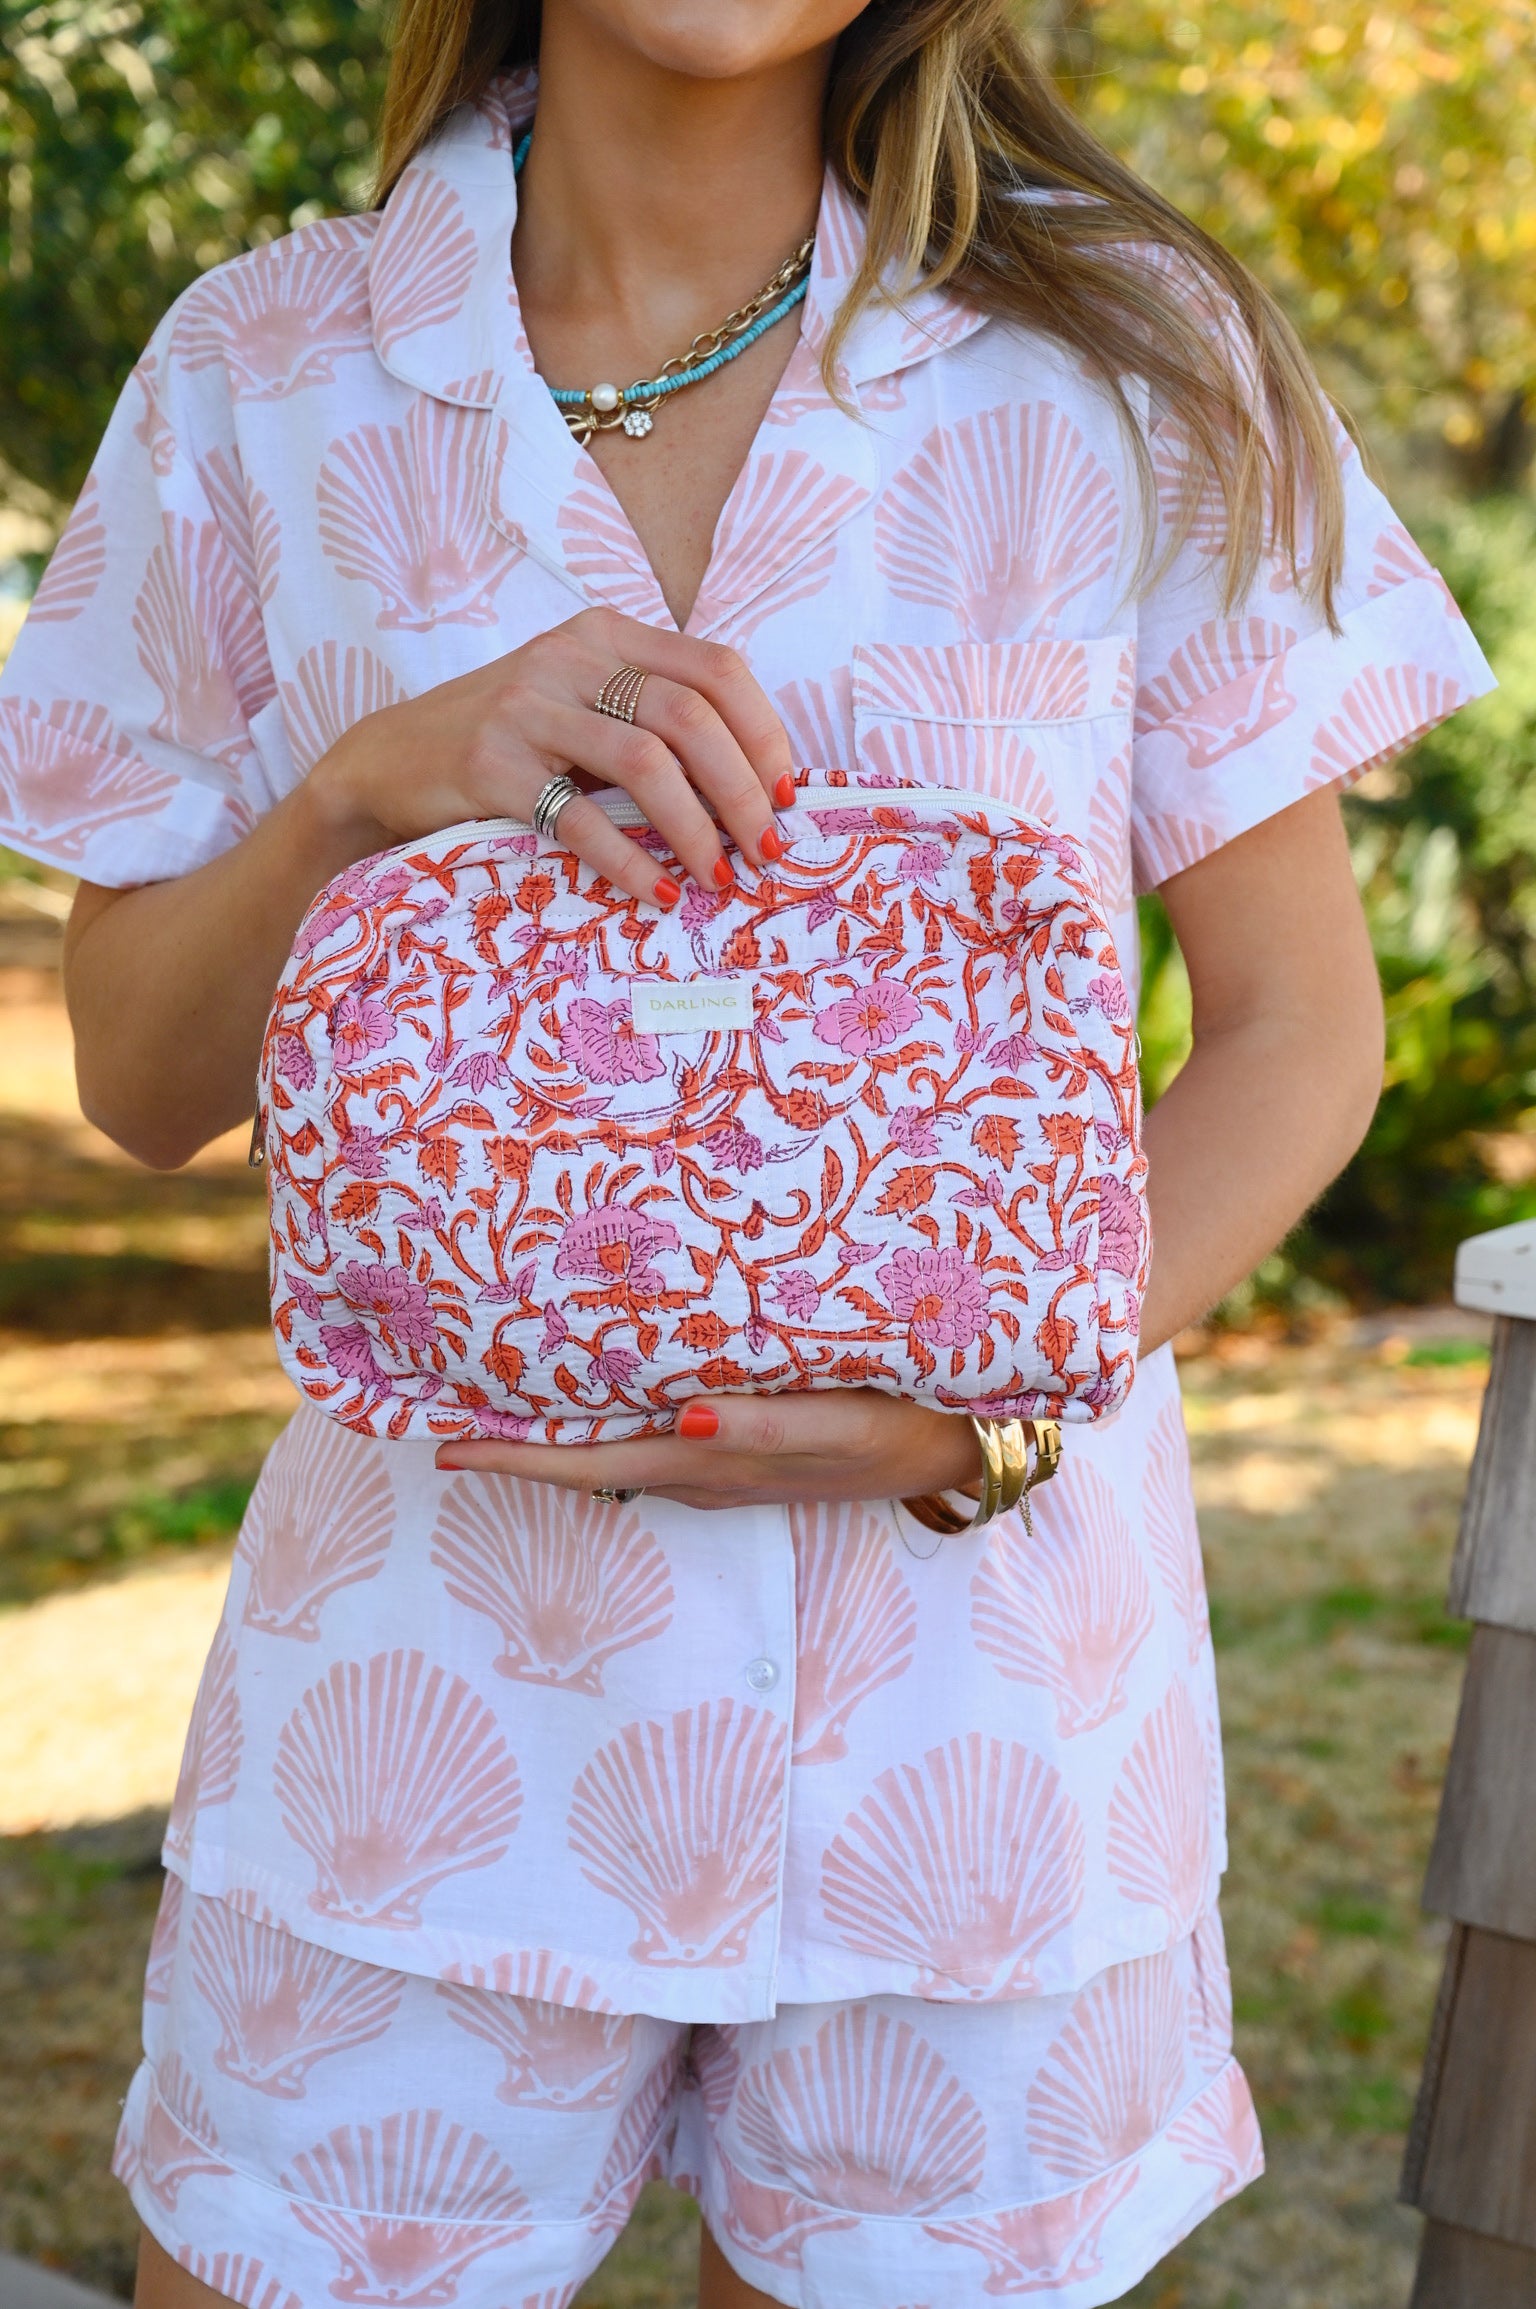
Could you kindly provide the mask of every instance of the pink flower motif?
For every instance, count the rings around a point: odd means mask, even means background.
[[[382,1176],[385,1168],[382,1136],[365,1127],[357,1125],[342,1135],[337,1144],[337,1153],[342,1164],[362,1179],[376,1179]]]
[[[396,1022],[386,1006],[364,991],[346,993],[337,1002],[330,1013],[329,1026],[336,1064],[342,1068],[359,1064],[375,1051],[384,1048],[396,1038]]]
[[[942,875],[949,854],[940,843],[933,841],[919,841],[902,852],[897,862],[897,873],[903,880],[928,880]]]
[[[904,983],[886,978],[875,981],[869,987],[835,1001],[816,1014],[814,1028],[815,1038],[838,1047],[850,1056],[863,1057],[896,1041],[921,1018],[921,1006]]]
[[[295,1032],[283,1031],[277,1035],[274,1046],[274,1066],[277,1074],[298,1089],[304,1090],[313,1087],[316,1079],[315,1061],[302,1037]]]
[[[1106,1018],[1118,1023],[1128,1020],[1131,1014],[1128,993],[1123,980],[1117,976],[1106,974],[1096,977],[1088,984],[1087,995]]]
[[[685,930],[692,934],[711,924],[724,902],[691,881],[687,887],[678,919]]]
[[[821,1289],[807,1269],[790,1269],[782,1271],[775,1279],[774,1290],[779,1302],[795,1320],[808,1321],[814,1319],[819,1306]]]
[[[905,1152],[913,1157],[935,1156],[940,1152],[932,1113],[914,1106],[902,1106],[891,1116],[890,1131],[893,1141]]]
[[[605,1348],[592,1358],[592,1370],[594,1375],[612,1387],[621,1389],[631,1382],[641,1367],[641,1358],[632,1350],[621,1346]]]
[[[284,1270],[283,1279],[301,1311],[308,1320],[317,1321],[323,1312],[321,1300],[311,1283],[301,1275],[289,1270]]]
[[[539,1348],[540,1355],[546,1357],[558,1350],[564,1343],[569,1333],[563,1315],[554,1301],[545,1304],[543,1311],[545,1320]]]
[[[552,972],[559,976],[567,976],[579,988],[585,986],[588,975],[588,961],[584,949],[576,945],[557,945],[549,956],[549,966]]]
[[[1137,1198],[1121,1178],[1112,1173],[1104,1173],[1097,1180],[1099,1200],[1099,1268],[1129,1279],[1134,1279],[1139,1269],[1142,1245],[1142,1221]]]
[[[567,1223],[553,1267],[556,1276],[623,1282],[636,1294],[653,1295],[665,1287],[662,1272],[648,1263],[656,1251],[678,1249],[681,1239],[672,1224],[617,1202],[579,1215]]]
[[[397,1214],[397,1224],[404,1229],[422,1231],[437,1231],[445,1226],[445,1216],[442,1203],[433,1195],[418,1205],[412,1206]]]
[[[622,1000],[608,1005],[583,996],[571,1002],[561,1026],[561,1052],[564,1059],[579,1070],[587,1081],[618,1084],[653,1080],[665,1071],[657,1037],[635,1033],[627,1004]]]
[[[339,1270],[335,1280],[346,1302],[372,1316],[381,1333],[408,1349],[427,1350],[436,1342],[437,1328],[426,1288],[415,1280],[407,1267],[353,1260]]]
[[[876,1273],[894,1313],[920,1339],[933,1346],[967,1349],[988,1325],[988,1287],[979,1269],[954,1245],[938,1249],[903,1247]]]
[[[496,1052],[486,1049],[478,1049],[469,1053],[452,1071],[448,1079],[453,1084],[466,1086],[476,1098],[487,1088],[501,1083],[506,1079],[507,1071],[503,1061]]]
[[[987,1055],[989,1063],[1016,1073],[1025,1066],[1039,1062],[1045,1056],[1040,1045],[1027,1033],[1015,1033],[994,1043]]]
[[[810,814],[812,821],[823,836],[830,838],[846,835],[868,833],[875,829],[874,813],[868,808],[844,807],[825,810],[813,810]]]
[[[319,1334],[322,1348],[331,1367],[344,1378],[355,1380],[378,1392],[386,1392],[390,1383],[388,1377],[375,1360],[372,1343],[361,1322],[343,1325],[322,1325]]]
[[[526,1440],[534,1424],[532,1418],[498,1411],[482,1406],[475,1409],[473,1416],[478,1434],[494,1439],[514,1442]]]
[[[764,1152],[761,1141],[741,1124],[732,1122],[711,1132],[705,1142],[710,1159],[721,1169],[735,1169],[743,1173],[763,1166]]]

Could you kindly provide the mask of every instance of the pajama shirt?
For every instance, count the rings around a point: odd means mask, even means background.
[[[1033,2295],[1076,2309],[1112,2300],[1261,2163],[1256,2121],[1232,2048],[1216,1894],[1226,1853],[1213,1659],[1176,1376],[1167,1347],[1147,1356],[1123,1410],[1077,1428],[1033,1515],[937,1542],[888,1500],[704,1513],[648,1496],[618,1508],[507,1479],[437,1473],[430,1445],[351,1434],[305,1404],[273,1448],[245,1518],[166,1836],[167,1888],[118,2164],[151,2231],[201,2277],[242,2302],[546,2309],[569,2302],[654,2170],[696,2189],[726,2255],[777,2301],[874,2309]],[[360,717],[483,665],[594,604],[673,626],[641,542],[534,370],[512,279],[513,143],[534,97],[511,77],[453,116],[375,214],[320,221],[210,272],[168,314],[134,373],[0,684],[0,842],[107,886],[181,876],[236,844]],[[928,287],[859,317],[829,393],[819,359],[863,243],[861,211],[829,173],[799,339],[722,515],[688,632],[739,649],[784,720],[799,762],[856,787],[932,783],[1006,799],[1087,845],[1133,983],[1136,898],[1316,788],[1344,784],[1490,684],[1456,606],[1341,438],[1348,544],[1336,632],[1272,558],[1240,605],[1222,606],[1219,507],[1138,587],[1144,514],[1126,426],[1067,350]],[[1007,1195],[1016,1151],[914,1120],[909,1156],[941,1197]],[[1132,389],[1162,527],[1176,516],[1187,445],[1177,415]]]

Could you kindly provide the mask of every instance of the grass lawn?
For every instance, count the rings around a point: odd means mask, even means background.
[[[34,924],[8,951],[0,918],[0,1689],[0,1930],[0,2242],[125,2296],[131,2288],[133,2221],[105,2168],[119,2100],[135,2056],[139,1980],[159,1883],[154,1853],[191,1679],[217,1607],[219,1567],[258,1463],[290,1400],[263,1331],[260,1190],[231,1140],[170,1181],[136,1171],[86,1127],[73,1109],[62,1015]],[[1407,2298],[1418,2222],[1394,2204],[1396,2174],[1444,1936],[1416,1904],[1460,1681],[1465,1636],[1440,1605],[1485,1368],[1478,1345],[1404,1324],[1294,1348],[1239,1338],[1185,1361],[1225,1713],[1233,1849],[1225,1909],[1236,1987],[1237,2034],[1264,2121],[1271,2171],[1127,2297],[1139,2309],[1397,2309]],[[684,2309],[692,2300],[692,2208],[657,2189],[581,2299],[587,2309]]]

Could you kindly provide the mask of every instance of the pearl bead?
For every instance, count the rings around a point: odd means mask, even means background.
[[[604,382],[595,385],[592,389],[590,397],[593,408],[600,413],[607,414],[616,409],[620,400],[620,390],[612,383]]]

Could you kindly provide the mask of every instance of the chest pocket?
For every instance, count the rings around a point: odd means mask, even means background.
[[[1044,819],[1071,825],[1082,823],[1108,767],[1129,745],[1134,683],[1134,643],[1126,636],[1108,636],[1086,640],[1047,639],[1028,642],[860,645],[853,652],[852,710],[859,772],[884,784],[930,783],[982,793]]]

